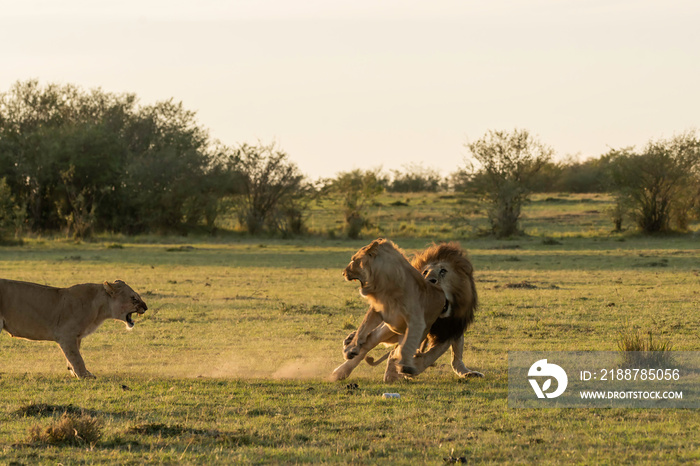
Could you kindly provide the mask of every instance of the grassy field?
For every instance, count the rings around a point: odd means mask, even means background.
[[[293,463],[438,464],[458,462],[572,464],[695,464],[700,462],[700,416],[695,409],[508,409],[507,352],[522,350],[615,350],[620,331],[635,329],[672,342],[675,350],[700,351],[700,314],[697,305],[700,289],[700,250],[696,234],[648,238],[608,233],[605,196],[542,196],[529,206],[523,226],[528,235],[502,242],[472,235],[486,222],[476,214],[460,227],[450,217],[456,199],[434,196],[386,196],[373,214],[375,226],[362,241],[349,241],[326,233],[338,227],[328,209],[315,212],[311,219],[316,236],[291,240],[223,236],[212,238],[104,238],[81,244],[59,239],[28,239],[24,246],[0,248],[0,277],[61,286],[121,278],[138,291],[150,307],[131,332],[112,320],[84,341],[82,352],[88,367],[99,379],[80,381],[69,378],[62,354],[54,343],[23,341],[0,333],[0,464],[156,463],[201,464],[286,464]],[[342,360],[341,341],[367,309],[354,284],[344,282],[340,273],[352,254],[379,233],[391,238],[410,253],[437,239],[459,239],[474,263],[481,306],[466,339],[465,364],[486,374],[485,379],[458,380],[450,370],[448,356],[413,381],[388,386],[381,382],[383,369],[362,364],[347,381],[332,383],[324,380]],[[96,435],[92,440],[53,444],[37,435],[66,417],[93,421]],[[400,392],[401,399],[382,399],[383,392]]]

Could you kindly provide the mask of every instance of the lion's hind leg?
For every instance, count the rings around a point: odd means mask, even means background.
[[[414,358],[414,362],[417,371],[416,375],[420,374],[437,361],[447,350],[450,347],[451,341],[450,341],[436,343],[429,346],[426,351],[417,353]]]
[[[484,374],[480,372],[471,370],[466,367],[463,362],[464,335],[461,335],[460,337],[452,341],[451,347],[452,357],[452,361],[451,363],[453,371],[460,377],[464,378],[471,377],[484,377]]]

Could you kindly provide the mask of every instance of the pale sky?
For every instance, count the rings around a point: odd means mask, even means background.
[[[558,156],[598,157],[612,148],[643,145],[651,139],[666,138],[700,125],[700,1],[534,0],[347,0],[166,0],[0,0],[0,91],[5,92],[15,81],[36,78],[42,83],[69,83],[116,93],[135,93],[143,105],[173,98],[197,113],[198,122],[226,145],[274,141],[312,179],[358,168],[400,169],[408,163],[419,163],[447,175],[464,165],[466,142],[480,138],[488,130],[526,129],[553,148]]]

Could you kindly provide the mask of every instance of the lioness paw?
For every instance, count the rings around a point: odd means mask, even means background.
[[[353,359],[357,356],[359,355],[359,349],[355,346],[351,347],[349,347],[344,349],[344,355],[345,359],[349,360]]]
[[[343,342],[343,347],[344,349],[348,347],[354,338],[356,333],[356,331],[352,331],[354,332],[349,333]]]

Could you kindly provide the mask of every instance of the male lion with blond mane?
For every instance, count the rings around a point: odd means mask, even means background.
[[[482,373],[466,368],[463,362],[464,333],[473,320],[477,304],[477,294],[473,276],[473,268],[464,250],[456,242],[435,244],[414,256],[412,264],[426,280],[440,286],[449,304],[433,324],[414,359],[417,376],[435,362],[450,347],[452,351],[451,369],[460,377],[483,377]],[[368,336],[362,352],[364,356],[377,344],[392,344],[397,342],[400,336],[390,332],[381,324],[372,331]],[[330,379],[337,380],[346,378],[362,359],[356,358],[347,361],[333,372]],[[400,377],[389,360],[384,380],[390,381]],[[352,332],[344,342],[344,352],[352,351],[349,347],[356,332]],[[388,356],[388,354],[375,361],[370,357],[365,358],[369,364],[376,365]]]
[[[12,336],[29,340],[54,341],[58,343],[69,365],[69,369],[76,378],[95,378],[86,368],[80,352],[81,340],[96,330],[108,318],[125,322],[128,330],[134,328],[133,313],[142,314],[147,310],[147,306],[137,293],[121,280],[110,283],[106,281],[102,284],[80,284],[65,288],[57,288],[28,282],[0,279],[0,331],[4,329]]]
[[[433,324],[440,315],[449,311],[445,295],[440,287],[436,284],[424,279],[420,272],[410,264],[404,253],[391,240],[377,239],[357,252],[343,272],[347,281],[359,280],[361,286],[360,293],[370,303],[370,308],[345,352],[346,359],[360,358],[349,371],[365,357],[367,351],[381,342],[402,335],[399,346],[391,353],[389,365],[404,375],[414,375],[417,371],[414,361],[414,355]],[[339,379],[346,377],[336,369],[332,378]],[[386,381],[392,380],[396,376],[387,374]]]

